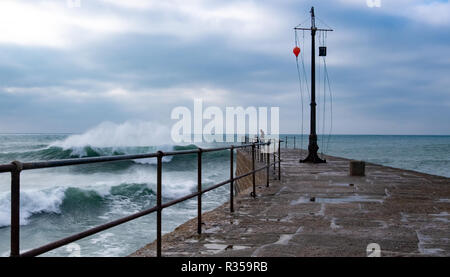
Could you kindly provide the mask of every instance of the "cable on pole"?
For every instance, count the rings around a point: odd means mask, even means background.
[[[304,100],[302,83],[301,74],[299,66],[298,56],[296,56],[296,64],[297,72],[299,83],[300,98],[301,112],[301,143],[300,148],[303,149],[303,142],[304,122]],[[298,46],[298,41],[297,30],[295,30],[295,45]]]

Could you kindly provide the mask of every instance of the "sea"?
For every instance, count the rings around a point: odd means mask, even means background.
[[[20,208],[21,240],[21,251],[25,251],[156,205],[156,159],[151,159],[135,160],[22,171],[21,176],[21,204]],[[103,123],[81,134],[0,134],[0,165],[18,160],[22,162],[154,152],[158,150],[168,151],[192,149],[199,147],[216,147],[224,143],[180,144],[170,144],[167,131],[146,123],[122,125]],[[450,136],[333,135],[319,136],[319,153],[354,159],[442,176],[450,177]],[[83,239],[73,244],[56,249],[41,256],[126,256],[156,239],[156,214],[151,214]],[[194,192],[197,185],[197,155],[183,155],[163,158],[163,203]],[[10,173],[0,173],[0,256],[9,256],[10,247]],[[203,187],[208,187],[229,178],[229,151],[221,151],[203,154]],[[192,199],[163,210],[162,233],[170,232],[183,223],[196,216],[197,201]],[[203,211],[211,210],[226,202],[229,196],[229,188],[224,186],[203,195]],[[307,148],[308,135],[281,135],[281,140],[288,136],[288,147],[295,147]]]

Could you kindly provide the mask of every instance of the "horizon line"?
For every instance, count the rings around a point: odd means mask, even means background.
[[[328,134],[319,134],[319,133],[316,135],[321,136],[327,136],[332,135],[332,136],[336,135],[337,136],[342,135],[342,136],[346,135],[365,136],[450,136],[450,134],[373,134],[363,133],[359,134],[355,133],[350,133]],[[0,135],[67,135],[78,134],[82,134],[85,132],[0,132]],[[280,133],[279,136],[292,135],[296,135],[301,136],[302,134],[298,133]],[[309,134],[303,134],[304,136],[309,136]],[[222,135],[226,135],[228,134],[224,134]],[[236,134],[234,135],[238,135],[240,134]]]

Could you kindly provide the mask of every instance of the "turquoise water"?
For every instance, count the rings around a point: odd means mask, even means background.
[[[450,136],[425,136],[403,135],[341,135],[323,136],[319,135],[318,139],[319,153],[325,153],[331,155],[360,160],[393,167],[412,170],[435,175],[450,177]],[[300,148],[302,139],[300,135],[281,135],[282,140],[288,136],[288,147],[293,148],[295,139],[296,148]],[[307,149],[308,141],[308,135],[303,135],[303,149]]]
[[[154,159],[139,160],[25,171],[21,175],[21,250],[30,249],[156,205],[156,168]],[[329,137],[319,136],[319,152],[355,159],[401,168],[450,177],[450,136],[373,136],[336,135]],[[162,143],[147,143],[147,140],[136,139],[135,135],[111,138],[111,135],[104,135],[104,127],[81,135],[33,134],[0,135],[0,163],[8,163],[14,160],[31,161],[127,154],[174,150],[193,149],[196,145],[170,145]],[[78,241],[81,256],[125,256],[154,240],[156,236],[155,215],[150,215]],[[187,155],[163,159],[163,202],[169,201],[196,191],[197,174],[196,169],[197,160],[195,155]],[[9,252],[10,222],[10,174],[0,174],[0,256],[7,256]],[[203,177],[205,187],[228,179],[229,169],[229,151],[204,154]],[[196,216],[197,200],[189,200],[164,210],[163,215],[163,232],[169,232],[184,222]],[[204,211],[213,209],[228,200],[228,189],[226,186],[207,193],[203,198]],[[50,256],[66,256],[73,254],[70,248],[62,247],[44,255]],[[296,147],[300,147],[302,143],[301,136],[296,135]],[[288,147],[293,147],[293,135],[288,136]],[[307,136],[303,136],[303,148],[307,148]],[[212,147],[218,144],[202,144],[201,147]]]

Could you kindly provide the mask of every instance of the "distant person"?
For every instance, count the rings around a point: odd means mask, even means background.
[[[264,132],[261,128],[260,131],[260,140],[261,142],[265,142],[265,138],[264,140],[265,134]],[[264,153],[266,152],[266,147],[268,146],[264,146],[262,149],[263,154]]]

